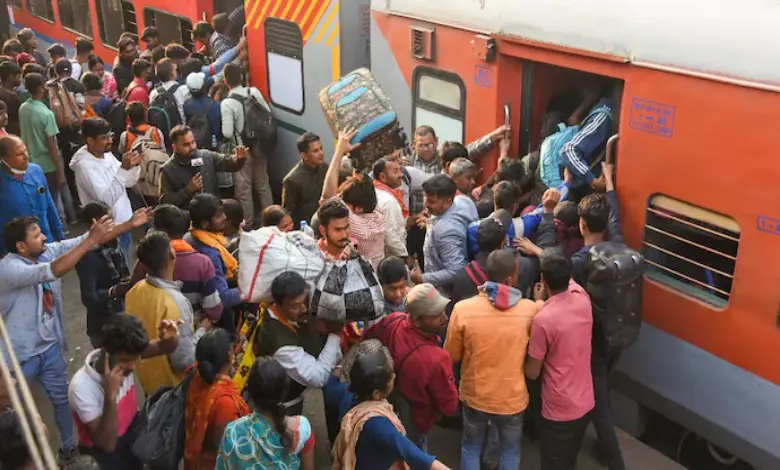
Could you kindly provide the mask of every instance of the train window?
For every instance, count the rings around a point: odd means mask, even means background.
[[[46,20],[54,22],[54,14],[52,2],[51,0],[28,0],[28,7],[30,11],[33,15]]]
[[[60,19],[63,27],[85,36],[92,37],[92,26],[90,13],[89,0],[58,0]]]
[[[144,20],[146,26],[155,26],[159,32],[161,44],[178,43],[189,49],[193,49],[194,44],[192,40],[192,23],[189,19],[161,11],[149,8],[144,8]]]
[[[304,113],[303,48],[303,41],[301,29],[296,23],[275,18],[269,18],[265,20],[264,29],[266,48],[266,56],[268,71],[268,83],[271,102],[278,108],[300,115]]]
[[[11,6],[21,9],[22,7],[22,0],[9,0],[8,3]]]
[[[465,86],[460,77],[456,74],[426,67],[417,67],[414,72],[413,81],[413,128],[422,125],[428,125],[434,128],[439,139],[443,141],[448,140],[463,142],[465,129]]]
[[[650,198],[647,210],[643,251],[647,264],[646,276],[650,279],[670,287],[684,294],[697,299],[715,308],[726,308],[731,295],[738,247],[740,239],[740,227],[732,218],[662,195],[656,195]]]
[[[132,34],[137,38],[138,31],[135,8],[130,1],[123,0],[119,1],[113,0],[96,0],[95,4],[98,17],[98,23],[101,41],[106,47],[115,48],[120,36],[124,32],[128,32]]]

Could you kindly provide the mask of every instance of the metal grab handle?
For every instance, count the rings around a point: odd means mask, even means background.
[[[606,144],[605,151],[601,152],[598,157],[593,160],[589,167],[591,171],[595,169],[601,162],[603,160],[608,164],[614,164],[615,152],[615,146],[619,138],[619,134],[613,134],[608,140]]]
[[[12,346],[3,317],[0,314],[0,339],[6,347],[7,358],[0,354],[0,372],[2,372],[2,378],[8,390],[12,406],[18,416],[24,437],[32,459],[38,469],[56,470],[59,468],[43,428],[39,420],[33,419],[32,426],[28,417],[35,417],[40,416],[29,388]],[[13,371],[18,380],[18,391],[14,384],[8,362],[13,366]],[[21,391],[21,400],[18,392]]]
[[[606,146],[606,164],[615,164],[616,150],[616,146],[619,139],[619,134],[613,134],[608,140]]]
[[[510,124],[510,105],[505,103],[504,108],[504,125],[509,126]]]

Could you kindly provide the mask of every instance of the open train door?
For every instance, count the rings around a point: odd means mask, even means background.
[[[245,4],[246,34],[249,47],[250,83],[261,90],[279,124],[278,146],[268,160],[268,170],[273,192],[278,199],[281,194],[281,180],[300,159],[296,144],[298,137],[307,131],[320,135],[327,156],[332,153],[334,140],[320,105],[318,97],[319,91],[346,72],[357,68],[370,66],[370,30],[368,21],[370,9],[370,0],[301,0],[294,2],[283,0],[247,0]]]

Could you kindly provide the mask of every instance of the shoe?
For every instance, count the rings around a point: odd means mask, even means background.
[[[77,447],[74,447],[68,450],[60,449],[58,455],[58,464],[63,467],[66,466],[75,460],[80,455]]]

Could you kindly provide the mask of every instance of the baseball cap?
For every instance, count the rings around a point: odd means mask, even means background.
[[[450,299],[443,297],[432,284],[424,283],[416,286],[410,290],[406,297],[406,308],[408,312],[412,317],[429,316],[437,316],[441,314],[449,303]]]
[[[186,79],[186,84],[189,90],[193,92],[197,92],[203,89],[206,77],[203,72],[196,72],[188,75]]]

